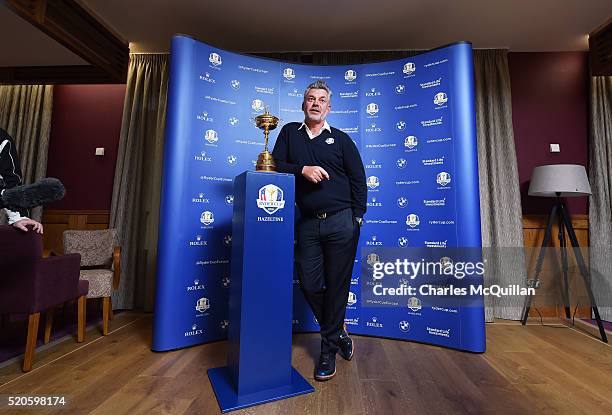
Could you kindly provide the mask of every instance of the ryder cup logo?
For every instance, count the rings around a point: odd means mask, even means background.
[[[436,178],[437,183],[441,186],[447,186],[451,181],[451,177],[449,173],[445,172],[440,172],[437,176],[437,180]]]
[[[205,132],[205,136],[204,137],[206,141],[212,144],[216,143],[218,140],[218,135],[216,131],[211,129],[210,129]]]
[[[200,217],[200,222],[206,226],[207,226],[213,223],[214,221],[214,214],[210,211],[203,211]]]
[[[366,261],[369,266],[372,267],[376,264],[380,262],[380,258],[378,254],[374,253],[371,253],[367,255],[367,259]]]
[[[285,68],[283,71],[283,77],[288,80],[291,80],[295,78],[295,73],[293,69],[291,68]]]
[[[378,113],[379,112],[379,108],[377,104],[375,103],[369,103],[366,108],[366,112],[370,115],[372,116]]]
[[[397,84],[395,88],[395,92],[398,94],[402,94],[404,93],[406,88],[405,85],[401,84]]]
[[[404,332],[408,332],[410,329],[410,325],[408,321],[403,320],[399,322],[399,326],[400,330]]]
[[[235,166],[237,163],[237,157],[234,155],[230,155],[227,157],[227,161],[230,166]]]
[[[411,149],[415,148],[418,144],[418,141],[416,137],[414,136],[407,136],[405,139],[404,144],[406,148]]]
[[[222,64],[222,60],[219,54],[215,53],[210,53],[209,57],[209,61],[212,65],[217,66],[221,65]]]
[[[397,199],[397,203],[398,207],[403,208],[407,207],[408,201],[405,197],[400,197]]]
[[[405,75],[410,75],[414,73],[416,70],[416,66],[414,63],[410,62],[406,63],[405,63],[403,67],[403,73],[407,74]]]
[[[208,298],[203,297],[198,300],[195,307],[198,312],[202,313],[209,309],[210,307],[210,302]]]
[[[374,176],[369,176],[367,179],[367,186],[371,189],[376,189],[380,185],[378,177]]]
[[[396,124],[396,130],[401,131],[403,131],[406,127],[406,122],[404,121],[398,121]]]
[[[269,184],[259,189],[259,197],[257,200],[257,206],[262,209],[266,212],[271,215],[278,211],[280,209],[284,208],[285,203],[283,190],[275,185]]]
[[[440,258],[439,263],[441,264],[441,268],[443,272],[447,272],[453,269],[453,262],[451,258],[445,256]]]
[[[440,106],[446,103],[448,100],[447,94],[443,92],[440,92],[436,94],[434,98],[434,102],[435,104]]]
[[[232,80],[231,79],[230,84],[232,88],[232,89],[237,90],[240,88],[240,81],[238,80]]]
[[[251,104],[252,109],[258,112],[260,112],[264,110],[264,103],[263,101],[259,99],[256,99],[252,101],[252,106]]]
[[[357,301],[356,294],[352,292],[349,292],[348,300],[347,302],[347,306],[351,307],[357,303]]]
[[[410,214],[406,216],[406,221],[405,223],[412,228],[413,228],[417,227],[420,223],[420,221],[418,215],[414,214]]]
[[[416,297],[410,297],[408,300],[407,307],[414,312],[419,311],[422,307],[422,305],[421,300]]]
[[[356,78],[356,71],[351,69],[346,71],[344,77],[346,81],[351,82],[355,80]]]
[[[403,158],[401,158],[397,160],[396,164],[399,169],[404,169],[407,165],[407,160]]]

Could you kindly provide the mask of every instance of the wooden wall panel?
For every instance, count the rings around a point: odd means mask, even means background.
[[[63,231],[68,230],[96,230],[107,229],[109,226],[110,212],[106,210],[46,210],[43,215],[42,221],[44,228],[43,240],[45,249],[49,249],[59,254],[63,252],[63,244],[62,239]]]
[[[538,308],[543,317],[564,317],[565,313],[560,300],[560,280],[562,276],[559,256],[555,259],[548,251],[540,275],[541,285],[537,292],[538,301],[548,305]],[[524,243],[526,248],[526,261],[529,277],[533,277],[537,259],[544,236],[548,217],[544,215],[524,215],[523,220]],[[584,286],[580,276],[577,272],[577,264],[573,255],[568,255],[568,262],[570,285],[570,293],[582,295],[570,297],[571,306],[579,305],[576,317],[582,317],[589,318],[589,308],[581,307],[586,301]],[[588,266],[588,252],[584,249],[589,246],[588,215],[574,215],[571,220],[579,243],[583,250],[583,256]],[[550,246],[559,248],[558,227],[555,222],[552,231],[552,240]],[[530,316],[538,317],[537,311],[533,307],[530,312]],[[567,246],[571,246],[569,237],[566,233]],[[559,305],[553,308],[554,303]],[[572,314],[575,309],[571,308]]]

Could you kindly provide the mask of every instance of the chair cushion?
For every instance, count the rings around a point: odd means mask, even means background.
[[[87,298],[92,298],[109,297],[112,292],[113,271],[104,269],[90,269],[88,270],[80,270],[80,279],[89,281],[89,290],[87,294]]]
[[[81,267],[100,266],[111,268],[114,245],[117,246],[117,235],[115,229],[106,229],[102,230],[81,231],[71,230],[64,231],[63,235],[64,253],[81,253]]]

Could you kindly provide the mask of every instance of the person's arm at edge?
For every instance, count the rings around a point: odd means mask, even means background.
[[[282,173],[291,173],[297,176],[301,176],[304,165],[297,164],[289,162],[289,136],[288,131],[289,125],[284,125],[278,136],[272,153],[276,166],[277,172]]]
[[[352,140],[347,134],[343,142],[343,159],[344,167],[350,182],[351,192],[351,203],[354,218],[363,218],[367,208],[367,191],[365,171],[361,157],[357,148]]]

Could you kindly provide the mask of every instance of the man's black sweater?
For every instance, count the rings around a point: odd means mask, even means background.
[[[272,153],[275,160],[278,172],[294,174],[296,179],[296,201],[303,215],[311,216],[320,213],[331,213],[347,208],[352,208],[354,217],[363,217],[366,210],[367,191],[364,167],[359,153],[354,143],[347,134],[331,126],[331,132],[323,129],[320,135],[310,140],[305,127],[300,128],[301,122],[292,122],[287,124],[281,129]],[[301,173],[304,166],[321,166],[331,177],[315,184],[307,180]]]

